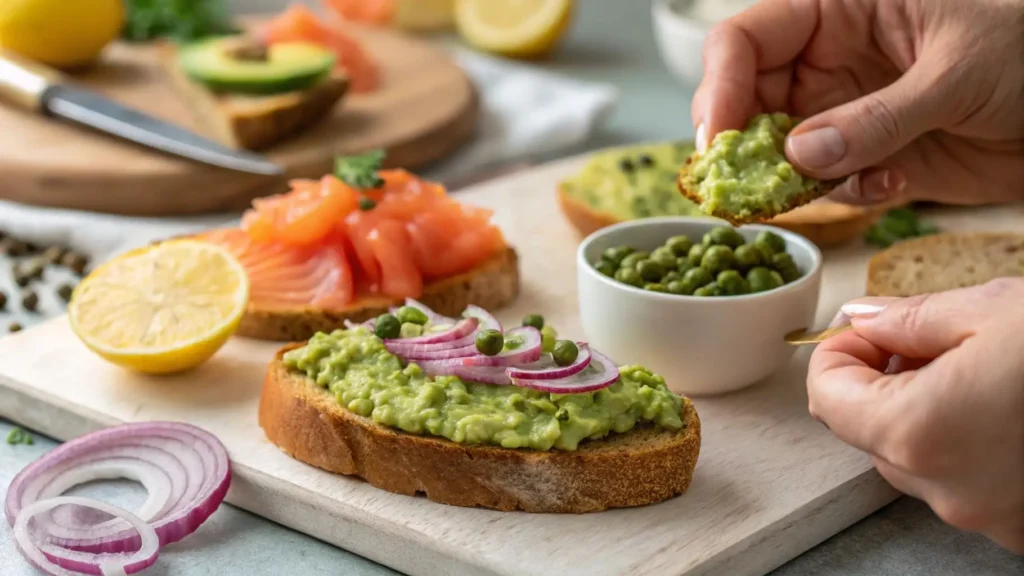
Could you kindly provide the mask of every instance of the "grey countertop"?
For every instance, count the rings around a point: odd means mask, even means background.
[[[558,58],[540,65],[567,75],[615,84],[621,91],[620,105],[604,130],[586,145],[586,149],[632,141],[692,137],[689,116],[689,100],[693,87],[682,86],[665,71],[657,54],[651,30],[649,3],[620,0],[581,0],[576,20]],[[921,503],[904,497],[774,571],[772,576],[823,575],[861,575],[998,576],[1024,573],[1024,558],[1013,556],[978,535],[962,533],[943,524]],[[398,574],[392,570],[225,504],[195,535],[162,551],[160,561],[146,574],[196,576],[210,574],[344,574],[348,576],[378,576]],[[0,495],[4,495],[11,478],[24,466],[55,445],[53,441],[36,435],[34,446],[0,444]],[[91,496],[136,508],[142,501],[142,487],[126,482],[114,482],[78,488],[72,493]],[[0,573],[15,576],[28,576],[34,573],[16,552],[8,525],[0,528]],[[282,0],[232,0],[232,5],[255,9],[281,6]],[[45,295],[43,315],[22,315],[17,319],[28,326],[36,318],[57,312],[57,303]],[[13,425],[0,419],[0,439],[5,438]],[[0,335],[13,317],[0,312]],[[8,265],[0,262],[0,289],[7,280],[2,278]]]

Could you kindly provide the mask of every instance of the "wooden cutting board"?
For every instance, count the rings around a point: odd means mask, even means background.
[[[469,78],[444,51],[426,41],[392,31],[349,27],[381,67],[382,86],[374,93],[346,95],[329,116],[299,135],[263,153],[287,169],[286,177],[249,175],[169,156],[90,130],[0,104],[0,198],[24,203],[131,215],[164,216],[244,209],[252,198],[280,192],[289,177],[319,177],[331,170],[333,156],[384,147],[388,152],[387,165],[415,168],[445,157],[474,134],[478,113],[478,97]],[[157,60],[154,46],[118,44],[108,47],[100,67],[76,77],[77,81],[127,105],[209,136],[213,136],[190,115]]]
[[[684,496],[653,506],[584,515],[536,515],[452,507],[381,491],[361,481],[325,473],[287,457],[266,440],[257,423],[257,405],[265,366],[277,345],[235,338],[205,366],[181,376],[160,378],[135,375],[106,364],[87,351],[70,332],[64,317],[0,340],[0,416],[64,440],[114,423],[160,419],[188,421],[212,431],[226,444],[235,468],[229,503],[415,576],[544,574],[602,576],[758,575],[773,569],[894,499],[898,495],[875,472],[866,456],[842,444],[807,414],[804,378],[809,349],[802,348],[789,366],[767,381],[730,396],[694,399],[702,420],[703,444],[692,487]],[[539,311],[564,334],[581,337],[575,286],[576,231],[558,214],[554,193],[556,183],[582,165],[578,157],[466,190],[459,199],[497,210],[496,219],[521,254],[522,296],[513,307],[497,312],[498,319],[513,324],[525,313]],[[842,302],[864,293],[866,261],[873,251],[850,245],[842,250],[827,252],[817,325],[825,325]],[[954,211],[937,222],[946,229],[1024,229],[1024,207]]]

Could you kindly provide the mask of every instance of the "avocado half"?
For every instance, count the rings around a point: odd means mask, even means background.
[[[307,42],[289,42],[275,43],[268,46],[254,46],[252,42],[236,37],[222,37],[185,44],[179,48],[179,62],[185,73],[192,79],[217,92],[241,93],[263,95],[300,90],[310,87],[329,75],[335,64],[336,56],[332,51],[318,44]]]

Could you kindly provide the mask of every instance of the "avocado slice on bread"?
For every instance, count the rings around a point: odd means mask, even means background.
[[[293,42],[265,45],[245,37],[220,37],[186,44],[179,49],[180,65],[190,78],[217,92],[256,94],[275,94],[308,88],[326,77],[335,65],[336,58],[333,52],[317,44],[306,42]]]

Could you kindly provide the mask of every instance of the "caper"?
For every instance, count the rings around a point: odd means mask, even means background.
[[[653,157],[647,154],[640,154],[637,159],[640,166],[645,167],[650,167],[654,166],[655,162]]]
[[[63,284],[58,288],[57,293],[60,298],[66,302],[70,301],[74,288],[71,284]]]
[[[375,324],[374,331],[377,336],[382,339],[392,339],[400,337],[401,327],[401,322],[392,314],[386,313],[377,317]]]
[[[620,264],[620,268],[634,268],[639,262],[649,258],[649,253],[642,251],[638,251],[630,254],[623,259]]]
[[[686,236],[681,235],[677,236],[674,236],[668,239],[666,246],[678,257],[686,256],[689,252],[693,245],[692,240]]]
[[[426,314],[420,309],[410,306],[403,306],[397,311],[396,316],[400,323],[410,323],[420,325],[425,325],[429,320]]]
[[[619,160],[619,167],[622,172],[629,173],[633,172],[635,170],[635,166],[632,160],[626,157]]]
[[[578,357],[579,350],[576,344],[569,340],[558,340],[555,345],[551,355],[558,366],[568,366],[574,363]]]
[[[15,322],[11,322],[8,326],[8,331],[11,333],[20,332],[23,328],[23,326],[19,323]]]
[[[594,264],[594,267],[597,271],[606,276],[613,277],[617,269],[615,264],[602,259]]]
[[[747,274],[746,278],[751,292],[756,293],[771,290],[781,285],[781,282],[776,284],[774,279],[771,275],[772,271],[762,266],[758,266],[751,269]]]
[[[766,264],[770,263],[772,258],[775,254],[774,250],[766,241],[755,241],[752,245],[760,256],[761,262]]]
[[[674,270],[671,270],[664,275],[661,280],[662,283],[667,284],[674,281],[681,280],[682,276],[680,273]]]
[[[777,286],[781,286],[785,284],[785,280],[784,279],[779,272],[774,270],[770,270],[770,275],[773,281]]]
[[[365,196],[361,196],[358,201],[358,208],[362,211],[366,212],[374,209],[377,204],[375,200]]]
[[[792,258],[788,253],[783,252],[773,255],[771,263],[773,268],[778,271],[786,283],[794,281],[800,277],[800,272]]]
[[[649,283],[644,286],[644,290],[655,292],[668,292],[667,286],[662,283]]]
[[[657,282],[662,278],[665,272],[664,268],[659,264],[652,260],[644,260],[637,264],[636,269],[642,279],[648,282]]]
[[[638,272],[633,268],[621,268],[615,272],[615,279],[618,281],[628,285],[639,287],[643,285],[643,280]]]
[[[478,333],[475,339],[475,345],[477,350],[482,354],[489,356],[493,356],[499,354],[503,349],[505,344],[503,335],[500,331],[493,329],[487,329]]]
[[[781,253],[786,251],[786,242],[782,237],[770,231],[766,230],[759,233],[755,239],[755,242],[762,242],[768,245],[772,249],[773,253]]]
[[[689,261],[687,257],[681,257],[677,258],[677,262],[676,271],[681,274],[685,274],[689,270],[694,267]]]
[[[747,271],[762,264],[761,253],[753,244],[745,244],[736,248],[734,251],[737,267],[742,271]]]
[[[39,298],[35,291],[26,288],[21,295],[21,302],[23,307],[28,311],[36,311],[39,303]]]
[[[718,296],[720,289],[716,283],[711,283],[696,289],[692,295],[702,297],[707,297]]]
[[[522,320],[522,326],[528,326],[533,327],[539,330],[543,329],[545,323],[542,315],[536,314],[527,314]]]
[[[667,288],[669,293],[680,295],[685,295],[692,294],[692,290],[689,290],[687,283],[681,280],[677,280],[668,283]]]
[[[702,244],[694,244],[691,248],[687,255],[687,259],[690,265],[695,267],[700,266],[700,264],[707,247]]]
[[[716,282],[724,295],[738,295],[750,293],[750,288],[746,279],[736,270],[726,270],[719,273],[716,279]]]
[[[657,263],[665,269],[675,269],[677,257],[666,247],[660,247],[652,251],[650,259]]]
[[[602,252],[602,259],[603,259],[617,266],[621,264],[622,260],[627,256],[634,252],[634,249],[628,246],[615,246],[607,249]]]
[[[694,293],[697,288],[704,286],[715,280],[705,268],[695,267],[684,273],[682,281],[685,285],[685,293],[690,294]]]
[[[712,275],[716,275],[722,271],[736,267],[736,258],[731,248],[724,245],[713,245],[708,247],[703,256],[701,262],[701,267],[707,269]]]
[[[703,243],[708,246],[719,245],[723,245],[734,248],[744,244],[745,240],[734,228],[723,226],[713,228],[703,236]]]

